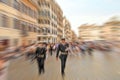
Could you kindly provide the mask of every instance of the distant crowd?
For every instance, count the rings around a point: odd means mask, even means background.
[[[32,62],[36,57],[34,54],[38,45],[43,44],[43,43],[36,43],[26,46],[8,46],[4,51],[0,51],[0,74],[1,76],[2,72],[5,68],[4,63],[11,59],[16,59],[18,57],[25,55],[27,59],[31,59]],[[85,54],[87,53],[91,55],[93,54],[91,53],[95,50],[108,51],[110,51],[111,50],[113,45],[112,44],[112,43],[107,42],[103,42],[99,43],[101,42],[94,43],[96,42],[92,42],[88,41],[90,42],[68,42],[69,46],[69,51],[68,49],[69,55],[74,55],[76,56],[80,54],[81,52],[81,54]],[[52,55],[56,53],[57,49],[58,49],[59,43],[44,43],[45,45],[43,46],[46,48],[46,52],[47,56],[49,55],[53,56]],[[40,45],[42,46],[44,45]]]

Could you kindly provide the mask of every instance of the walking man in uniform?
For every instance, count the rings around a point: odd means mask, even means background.
[[[44,64],[46,57],[46,47],[45,43],[42,43],[41,45],[40,43],[36,50],[36,56],[38,64],[39,72],[40,75],[43,71],[44,74],[45,70],[44,68]]]
[[[69,44],[68,45],[65,41],[65,38],[62,38],[61,41],[62,42],[58,45],[56,58],[57,58],[58,61],[58,56],[60,58],[61,62],[61,74],[64,75],[66,73],[64,71],[65,69],[67,57],[68,56]],[[59,56],[59,54],[60,54],[60,55]]]

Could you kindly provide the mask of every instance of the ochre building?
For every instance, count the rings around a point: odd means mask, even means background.
[[[38,41],[41,42],[54,43],[59,42],[60,38],[62,37],[63,31],[63,13],[60,7],[56,2],[55,0],[39,0],[38,5],[39,3],[39,9],[38,14],[39,12],[39,17],[38,21],[40,26],[40,30],[41,28],[39,35],[36,37],[38,37]]]
[[[37,13],[38,7],[33,3],[36,3],[31,0],[0,0],[0,40],[4,42],[5,44],[16,45],[23,45],[21,44],[27,45],[32,43],[36,41],[37,39],[38,28],[39,26],[37,22],[38,16],[38,11]]]

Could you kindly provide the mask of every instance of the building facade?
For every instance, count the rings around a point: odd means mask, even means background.
[[[79,32],[79,38],[80,40],[89,41],[100,40],[115,41],[120,41],[120,21],[118,20],[111,20],[113,21],[109,21],[105,23],[101,26],[94,25],[90,25],[86,24],[82,25],[78,28]]]
[[[39,28],[39,26],[37,22],[38,14],[37,12],[38,8],[35,4],[33,4],[32,0],[0,0],[0,41],[3,41],[7,46],[7,44],[14,45],[22,45],[22,44],[26,45],[30,44],[35,41],[37,40],[37,36]]]
[[[77,42],[78,40],[78,38],[74,31],[72,29],[71,34],[72,32],[71,37],[72,37],[71,40],[73,42]]]
[[[101,38],[105,40],[114,41],[120,41],[120,21],[109,21],[107,22],[106,22],[103,26],[101,30]]]
[[[79,32],[79,39],[83,40],[84,41],[88,41],[101,40],[100,36],[100,32],[101,28],[100,30],[101,26],[97,26],[93,24],[93,25],[84,24],[82,25],[78,28]]]
[[[63,26],[64,24],[63,33],[63,37],[67,39],[66,40],[71,42],[72,40],[72,32],[70,23],[66,18],[65,16],[63,19]]]
[[[59,41],[59,39],[62,35],[63,23],[63,18],[62,20],[63,14],[63,13],[61,9],[57,3],[56,4],[55,0],[39,0],[38,5],[39,3],[39,12],[38,10],[39,16],[38,22],[40,26],[41,31],[40,29],[40,34],[36,37],[38,37],[38,41],[41,42],[55,43]]]

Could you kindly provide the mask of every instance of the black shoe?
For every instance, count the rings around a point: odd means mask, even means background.
[[[41,73],[38,74],[41,75]]]
[[[43,71],[43,75],[45,73],[44,69]]]
[[[42,72],[40,70],[39,74],[40,76]]]
[[[61,76],[65,76],[65,73],[64,72],[60,73],[63,75]]]

